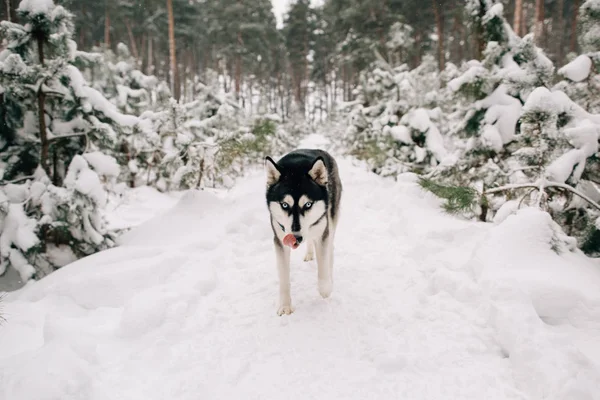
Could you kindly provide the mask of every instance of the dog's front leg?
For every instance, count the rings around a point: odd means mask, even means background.
[[[333,264],[333,237],[329,234],[328,236],[319,241],[317,241],[316,250],[318,269],[318,286],[319,292],[324,299],[330,296],[333,288],[332,274]]]
[[[308,240],[310,241],[307,241],[307,250],[304,259],[305,262],[312,261],[314,258],[314,244],[312,240]]]
[[[290,282],[290,248],[282,244],[276,236],[274,241],[279,281],[279,302],[278,315],[291,314],[294,310],[291,303]]]

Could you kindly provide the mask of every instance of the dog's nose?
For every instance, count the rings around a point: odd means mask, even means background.
[[[303,237],[299,235],[295,235],[294,233],[294,236],[298,244],[302,243]]]

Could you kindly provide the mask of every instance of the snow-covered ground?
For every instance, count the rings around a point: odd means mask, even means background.
[[[316,263],[303,263],[304,246],[292,253],[292,296],[296,310],[291,316],[277,317],[277,276],[265,198],[263,171],[256,170],[228,192],[190,192],[170,197],[140,189],[112,214],[111,226],[140,225],[122,237],[120,247],[82,259],[8,296],[3,305],[7,321],[0,325],[0,400],[291,399],[530,399],[591,400],[600,398],[600,265],[563,245],[548,216],[534,209],[523,210],[496,226],[458,220],[439,211],[438,200],[418,188],[412,175],[405,175],[397,182],[372,175],[351,159],[338,158],[344,187],[341,218],[336,239],[333,296],[325,301],[318,295]],[[305,147],[327,146],[322,137],[314,135],[305,140]]]

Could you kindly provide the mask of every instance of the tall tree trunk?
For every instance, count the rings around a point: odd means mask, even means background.
[[[306,106],[306,101],[308,93],[308,84],[309,76],[308,72],[309,68],[308,54],[309,52],[308,33],[309,32],[305,31],[304,36],[304,50],[303,54],[304,62],[301,80],[300,81],[302,89],[301,93],[300,104],[300,109],[303,116],[305,116]]]
[[[347,97],[347,67],[345,62],[342,66],[342,101],[345,102],[348,100]]]
[[[176,45],[174,31],[174,22],[173,5],[172,0],[167,0],[169,35],[170,64],[172,77],[171,82],[173,96],[178,102],[180,98],[180,86],[178,70],[177,66],[176,53]]]
[[[56,142],[53,146],[53,152],[52,156],[53,160],[53,164],[52,183],[56,186],[61,186],[62,184],[59,174],[58,165],[58,151],[59,147]]]
[[[150,36],[148,36],[148,49],[147,60],[147,64],[146,75],[150,75],[154,73],[153,62],[153,38]]]
[[[85,38],[86,30],[79,27],[79,40],[78,47],[81,48],[85,48]],[[81,4],[80,10],[81,14],[84,19],[88,19],[89,17],[87,13],[86,12],[84,4]],[[93,44],[93,40],[92,38],[92,42]],[[6,0],[9,1],[11,0]]]
[[[111,49],[110,34],[110,30],[111,26],[110,17],[109,4],[108,0],[105,3],[105,17],[104,42],[107,49]]]
[[[463,59],[463,51],[461,43],[463,39],[461,15],[463,11],[461,7],[456,7],[454,11],[452,29],[451,33],[454,38],[453,43],[453,48],[451,56],[451,61],[458,65]]]
[[[85,30],[81,29],[79,35],[78,47],[81,49],[81,48],[85,48],[85,38],[84,31]]]
[[[131,24],[128,18],[125,18],[125,23],[128,34],[132,53],[136,60],[136,62],[139,61],[139,54],[138,52],[136,43],[131,26]]]
[[[414,68],[418,67],[421,63],[422,49],[422,35],[421,28],[418,26],[415,31],[415,44],[414,48],[416,49],[414,59],[414,63],[413,68]]]
[[[570,48],[569,48],[571,52],[576,52],[577,50],[577,32],[578,16],[580,0],[574,0],[574,9],[572,15],[571,33]]]
[[[475,53],[476,59],[480,60],[482,59],[486,44],[484,38],[484,29],[482,24],[485,18],[485,11],[483,7],[479,7],[479,19],[480,23],[475,26],[474,38],[475,46]]]
[[[331,101],[331,109],[334,110],[336,105],[337,105],[338,93],[338,79],[339,79],[338,75],[338,71],[335,71],[335,77],[332,81],[333,88],[332,92]]]
[[[48,176],[51,177],[51,172],[49,164],[49,143],[47,133],[45,118],[45,94],[42,89],[43,85],[41,83],[37,93],[38,109],[38,121],[40,133],[41,150],[40,159],[40,164]],[[42,35],[38,35],[37,39],[38,57],[40,65],[44,66],[44,54],[43,47],[44,41]]]
[[[513,29],[516,35],[521,37],[523,33],[521,27],[522,29],[523,11],[523,0],[516,0],[515,5],[514,17],[513,22]]]
[[[432,0],[433,9],[435,17],[437,34],[438,38],[438,60],[439,70],[443,71],[445,67],[444,37],[444,18],[443,11],[439,9],[443,5],[443,1],[440,5],[439,0]]]
[[[385,30],[383,25],[383,21],[386,15],[386,0],[383,0],[377,4],[379,6],[376,11],[375,19],[378,23],[377,33],[378,31],[379,42],[380,46],[379,51],[381,55],[385,60],[389,62],[387,49],[385,44],[387,39]]]
[[[198,72],[198,58],[196,52],[197,51],[193,48],[190,52],[190,68],[191,78],[190,99],[192,102],[195,98],[196,94],[196,79]]]
[[[542,45],[544,36],[544,0],[536,0],[535,7],[535,13],[534,17],[535,23],[535,28],[534,32],[536,44]]]
[[[226,93],[229,91],[228,88],[226,76],[226,72],[227,72],[226,68],[226,64],[227,64],[226,60],[219,60],[216,62],[218,70],[217,68],[217,70],[219,75],[222,76],[223,87],[223,91]]]
[[[236,52],[235,61],[235,93],[236,99],[240,99],[241,81],[242,69],[241,52],[242,42],[243,44],[242,38],[241,31],[238,31],[237,36],[238,51]]]
[[[242,70],[242,65],[241,52],[243,44],[242,34],[241,31],[241,27],[238,27],[237,36],[237,49],[235,59],[235,93],[236,99],[239,99],[240,95],[241,86]],[[241,9],[243,5],[243,0],[238,0],[237,2]],[[240,15],[240,22],[242,20]]]
[[[8,21],[15,23],[17,22],[17,17],[16,10],[18,7],[18,1],[16,0],[5,0],[6,8],[6,12]]]
[[[528,14],[528,10],[529,9],[525,8],[523,9],[523,13],[521,21],[521,26],[520,30],[522,34],[523,35],[527,34],[528,30],[528,27],[527,22],[529,17]]]
[[[186,54],[185,52],[180,54],[181,65],[180,76],[181,93],[180,96],[181,100],[185,103],[187,100],[187,88],[188,72],[186,58],[187,60]],[[185,42],[183,46],[185,49]]]
[[[277,94],[279,98],[280,106],[280,110],[282,119],[285,119],[285,109],[284,96],[284,92],[282,86],[281,71],[277,71]]]
[[[556,39],[556,53],[557,61],[558,65],[562,65],[564,58],[564,33],[565,29],[564,18],[564,0],[558,0],[557,3],[557,34],[555,35]]]
[[[354,69],[352,64],[350,64],[350,69],[349,80],[349,101],[353,101],[354,99],[353,93],[353,89],[355,86],[355,80]]]
[[[142,36],[140,44],[139,63],[140,67],[142,71],[146,71],[147,69],[147,62],[146,51],[147,47],[146,42],[147,38],[148,38],[146,33],[145,32]]]

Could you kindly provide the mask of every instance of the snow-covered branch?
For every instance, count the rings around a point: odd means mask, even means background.
[[[544,188],[556,187],[561,188],[567,190],[576,195],[587,201],[591,205],[600,211],[600,205],[588,196],[569,185],[563,183],[557,182],[547,181],[542,179],[537,182],[521,184],[512,184],[499,187],[483,191],[484,195],[507,191],[525,188],[531,188],[543,192]]]

